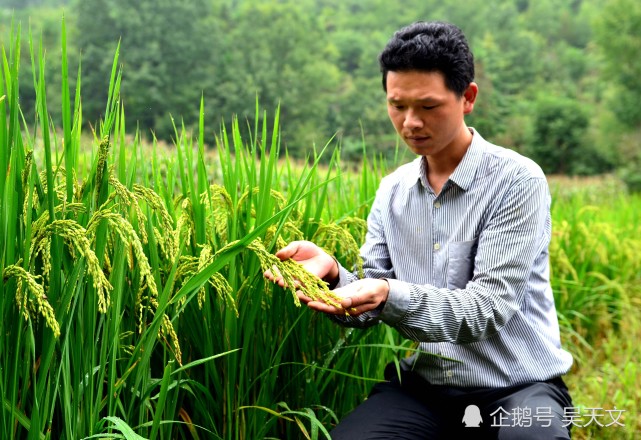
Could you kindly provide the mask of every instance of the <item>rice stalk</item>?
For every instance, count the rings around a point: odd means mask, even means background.
[[[174,248],[178,249],[183,242],[188,247],[195,239],[196,229],[194,221],[193,210],[191,199],[187,198],[184,198],[181,203],[182,210],[176,225],[176,232],[174,236]]]
[[[549,251],[551,264],[550,264],[554,279],[566,279],[569,277],[573,282],[578,282],[579,278],[578,273],[566,251],[567,247],[565,244],[567,239],[572,233],[569,223],[564,220],[558,223],[555,227],[553,235],[554,239],[550,241]]]
[[[363,232],[367,226],[362,219],[349,217],[336,223],[322,223],[318,228],[311,240],[320,245],[331,255],[337,255],[340,248],[345,257],[346,264],[350,267],[355,268],[360,278],[364,278],[363,267],[363,262],[360,256],[360,248],[351,232],[350,234],[349,226],[354,226],[359,233],[359,238],[362,238]]]
[[[59,201],[64,201],[67,199],[66,194],[66,171],[64,167],[60,166],[53,166],[52,172],[53,176],[52,182],[54,185],[53,191]],[[38,177],[40,181],[43,193],[47,195],[49,190],[48,185],[48,173],[46,169],[40,172]],[[30,170],[25,167],[23,170],[23,183],[26,184],[29,175],[31,170]],[[39,202],[38,193],[34,191],[33,203],[36,207]],[[60,178],[60,182],[53,180]],[[24,160],[28,160],[26,156]],[[30,162],[33,160],[30,157]],[[29,155],[28,151],[27,155]]]
[[[65,215],[72,213],[76,215],[82,213],[86,212],[86,208],[84,204],[76,202],[72,203],[64,203],[56,205],[54,209],[54,213],[64,213]],[[45,210],[38,219],[31,224],[32,234],[38,230],[45,228],[49,220],[49,211]],[[25,197],[25,201],[23,207],[23,222],[29,217],[26,214],[27,209],[29,209],[28,198]]]
[[[238,198],[236,209],[240,212],[246,203],[250,196],[260,194],[262,188],[258,187],[254,187],[253,189],[249,190],[250,189],[245,190],[239,199]],[[287,204],[287,200],[285,196],[280,192],[272,188],[269,192],[272,199],[275,200],[276,204],[275,208],[279,210],[283,209]],[[256,211],[253,207],[251,213],[252,217],[256,217]],[[291,212],[294,213],[295,209]]]
[[[21,176],[22,188],[28,188],[29,177],[31,173],[33,161],[33,150],[28,150],[25,155],[24,167],[22,171]]]
[[[37,275],[35,276],[18,265],[14,264],[4,268],[3,273],[3,279],[6,280],[13,276],[17,281],[16,301],[26,321],[31,317],[28,310],[30,310],[41,315],[47,325],[52,331],[55,338],[60,337],[60,326],[56,319],[54,309],[49,303],[45,294],[44,288],[38,281],[41,276]]]
[[[87,227],[87,233],[89,237],[95,238],[96,231],[102,220],[106,221],[111,228],[110,230],[116,233],[121,239],[124,244],[132,248],[137,261],[137,267],[140,273],[141,283],[146,283],[153,296],[157,296],[158,292],[149,262],[146,256],[140,239],[130,222],[125,219],[121,214],[113,212],[109,209],[102,209],[95,212],[89,221]],[[127,253],[130,268],[134,268],[134,264],[131,254]]]
[[[278,225],[275,224],[269,227],[266,232],[264,241],[271,244],[274,240],[277,248],[281,248],[285,246],[288,241],[305,240],[305,235],[293,221],[286,221],[282,226],[279,233]],[[287,237],[287,240],[286,240],[282,237]]]
[[[337,308],[342,308],[341,303],[342,298],[330,291],[327,283],[308,271],[299,263],[291,259],[288,259],[283,261],[267,251],[260,239],[256,239],[246,247],[253,252],[258,258],[263,271],[268,271],[276,272],[282,277],[285,284],[285,288],[291,292],[295,305],[300,307],[300,301],[297,296],[296,292],[299,291],[313,300],[324,302]]]
[[[86,259],[88,272],[91,276],[93,280],[93,285],[96,290],[98,301],[98,310],[105,314],[110,303],[110,298],[109,293],[113,288],[105,276],[101,268],[100,262],[95,254],[87,237],[87,230],[75,221],[67,219],[53,221],[45,227],[34,229],[34,235],[32,238],[31,257],[33,262],[39,253],[42,255],[46,274],[51,271],[50,255],[51,235],[56,235],[62,237],[72,250],[77,251],[80,255]]]
[[[179,262],[176,271],[176,279],[183,279],[183,284],[188,281],[189,277],[193,275],[198,271],[199,263],[199,257],[192,255],[180,255]],[[183,299],[181,297],[181,305]]]
[[[110,146],[109,135],[104,135],[99,145],[98,152],[98,159],[96,173],[96,178],[95,182],[96,186],[95,203],[96,207],[101,205],[101,190],[102,186],[103,178],[106,172],[108,155],[109,150]]]
[[[158,226],[153,228],[154,236],[162,252],[168,261],[174,261],[179,251],[178,241],[174,238],[176,234],[174,227],[174,221],[169,213],[163,200],[156,192],[149,188],[139,184],[133,184],[133,194],[139,202],[145,202],[158,219]]]
[[[233,310],[237,318],[239,315],[238,308],[232,294],[232,288],[229,283],[220,272],[216,272],[209,278],[208,282],[217,293],[223,297],[224,297],[227,303]],[[215,259],[211,246],[207,245],[202,249],[199,257],[197,271],[201,271],[211,263]],[[199,291],[198,296],[198,305],[201,310],[206,298],[204,285]]]
[[[214,184],[209,187],[209,191],[201,194],[200,202],[204,205],[207,213],[207,218],[213,230],[225,243],[228,240],[227,231],[227,221],[232,212],[233,203],[229,194],[224,186],[218,184]]]
[[[143,332],[144,299],[147,298],[152,307],[147,307],[153,314],[158,308],[158,296],[159,294],[150,264],[144,252],[142,242],[130,222],[126,220],[123,216],[108,209],[103,209],[94,213],[88,224],[87,230],[88,236],[95,236],[96,229],[102,221],[106,221],[112,231],[117,234],[125,245],[132,248],[136,259],[140,280],[136,302],[139,306],[138,323],[139,334]],[[161,335],[170,339],[174,354],[178,362],[181,363],[181,350],[175,330],[171,321],[168,316],[164,313],[161,329]],[[129,260],[129,266],[133,269],[134,265],[131,254],[127,253],[127,257]],[[147,297],[143,297],[142,294],[145,290],[149,292]]]
[[[589,261],[590,259],[594,259],[596,264],[601,264],[607,266],[609,262],[608,250],[602,238],[601,234],[606,230],[607,226],[600,223],[592,223],[588,226],[585,222],[578,222],[575,226],[581,235],[584,244],[581,248],[584,253],[583,261]]]
[[[118,196],[122,202],[128,207],[132,207],[140,224],[143,225],[146,223],[147,219],[141,208],[135,193],[131,191],[117,179],[113,173],[110,173],[109,180],[109,184],[113,187],[114,191],[110,196],[106,203]],[[149,243],[146,229],[144,226],[139,228],[142,241],[145,244]]]

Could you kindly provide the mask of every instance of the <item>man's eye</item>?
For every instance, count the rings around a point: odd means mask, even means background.
[[[428,110],[430,110],[436,108],[436,106],[434,105],[432,106],[423,106],[423,109]]]
[[[402,110],[406,107],[402,105],[393,105],[393,108],[397,110]]]

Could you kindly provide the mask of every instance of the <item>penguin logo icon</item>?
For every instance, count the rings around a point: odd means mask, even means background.
[[[466,407],[464,415],[462,421],[465,425],[466,428],[475,427],[479,427],[480,423],[483,421],[481,416],[479,407],[475,405],[470,405]]]

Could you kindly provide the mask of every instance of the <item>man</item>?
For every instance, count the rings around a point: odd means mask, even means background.
[[[292,258],[328,282],[343,299],[341,309],[300,295],[308,307],[327,314],[343,325],[366,327],[383,321],[411,340],[419,341],[422,353],[403,360],[400,374],[388,366],[385,382],[375,385],[369,397],[332,430],[332,439],[406,439],[469,438],[532,439],[561,439],[571,437],[563,413],[573,405],[561,377],[571,368],[572,356],[561,348],[557,317],[549,278],[548,247],[551,235],[550,198],[545,175],[535,163],[509,150],[491,144],[466,125],[463,117],[473,111],[479,87],[474,82],[473,56],[460,29],[446,22],[418,22],[396,32],[379,57],[389,116],[397,132],[418,158],[383,179],[369,215],[367,239],[361,250],[366,278],[360,280],[311,242],[293,242],[275,254],[282,259]],[[469,423],[469,411],[478,409],[480,417]],[[268,273],[264,275],[282,284],[283,280]]]

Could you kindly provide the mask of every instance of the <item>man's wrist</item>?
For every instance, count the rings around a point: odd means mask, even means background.
[[[389,296],[390,287],[389,284],[388,280],[386,278],[382,278],[384,279],[380,279],[384,282],[383,287],[383,299],[376,308],[376,310],[381,311],[382,311],[385,306],[386,303]]]
[[[323,279],[327,284],[330,290],[333,290],[338,285],[340,278],[340,268],[339,270],[340,265],[337,259],[333,255],[332,257],[334,261],[334,264],[328,273]]]

